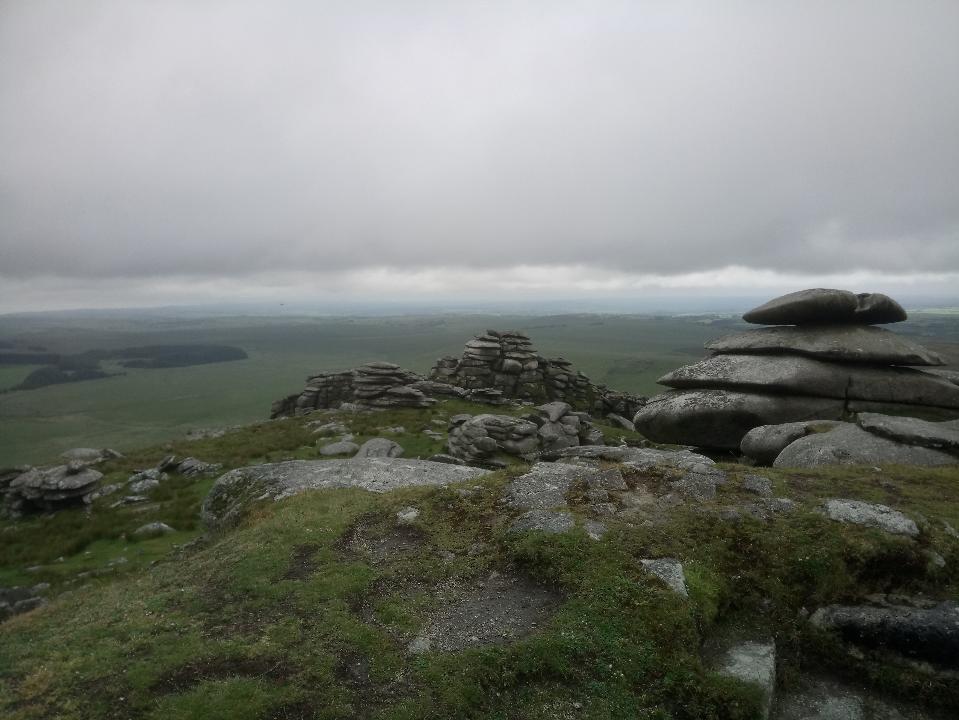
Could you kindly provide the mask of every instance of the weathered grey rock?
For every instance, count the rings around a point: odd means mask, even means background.
[[[809,434],[827,431],[835,428],[840,421],[814,420],[772,425],[762,425],[751,430],[743,437],[740,445],[741,453],[762,465],[771,465],[784,449],[797,440]]]
[[[536,509],[528,511],[515,520],[510,527],[511,532],[539,531],[554,534],[561,534],[571,531],[575,524],[573,517],[569,512],[553,510]]]
[[[959,667],[959,604],[951,601],[928,608],[905,606],[880,607],[835,605],[821,608],[810,617],[810,622],[817,627],[837,632],[847,641],[863,646],[893,650],[909,657],[929,661],[954,668]]]
[[[135,481],[129,484],[128,491],[136,495],[144,495],[152,491],[160,486],[160,483],[158,479],[154,477],[148,477]]]
[[[397,523],[403,525],[409,525],[414,524],[421,514],[419,509],[410,506],[406,506],[396,513]]]
[[[878,293],[856,294],[843,290],[817,288],[794,292],[775,298],[743,315],[745,322],[769,325],[848,324],[868,325],[900,322],[908,319],[905,310],[895,301],[886,295]]]
[[[903,712],[889,703],[882,693],[882,688],[868,689],[859,684],[848,684],[818,677],[804,682],[797,688],[794,683],[786,693],[778,694],[772,716],[773,720],[934,720],[931,716],[922,711],[913,703],[901,708]]]
[[[141,526],[132,533],[133,537],[140,539],[145,539],[170,534],[176,532],[172,527],[162,522],[153,522]]]
[[[82,498],[95,490],[103,475],[82,463],[72,462],[67,465],[62,465],[49,468],[33,468],[15,477],[7,483],[6,501],[15,507],[35,506],[47,510],[55,510],[65,505],[82,500]]]
[[[764,718],[768,718],[772,704],[775,689],[776,675],[776,652],[774,643],[744,642],[727,649],[718,668],[719,673],[758,687],[762,692],[763,699],[762,712]]]
[[[694,471],[688,472],[680,479],[669,484],[673,492],[677,492],[685,497],[693,499],[699,502],[705,502],[715,499],[717,493],[716,486],[725,482],[725,473],[716,469],[708,469],[704,471]]]
[[[959,408],[959,387],[937,375],[905,367],[881,367],[823,360],[801,355],[723,354],[709,357],[699,362],[676,369],[659,379],[660,384],[676,388],[714,388],[766,392],[879,402]]]
[[[816,419],[841,419],[845,404],[839,400],[810,397],[784,396],[712,389],[702,390],[673,390],[652,398],[635,416],[634,423],[638,431],[654,442],[681,444],[720,448],[738,449],[745,434],[757,426]]]
[[[46,604],[47,600],[38,594],[50,586],[41,584],[31,588],[15,586],[11,587],[0,587],[0,623],[12,616],[28,612]]]
[[[222,466],[219,464],[205,462],[192,457],[187,457],[178,463],[176,467],[176,471],[185,476],[190,477],[213,474],[221,470]]]
[[[62,453],[60,457],[69,462],[74,462],[84,464],[96,464],[109,459],[114,459],[124,457],[118,452],[108,448],[101,449],[87,448],[73,448]]]
[[[568,413],[571,412],[572,408],[568,403],[558,401],[539,406],[537,409],[543,413],[547,417],[550,422],[556,422],[562,417]]]
[[[764,497],[772,497],[772,485],[770,479],[765,477],[752,474],[747,474],[742,479],[742,486],[745,491]]]
[[[828,517],[833,520],[876,528],[892,534],[897,534],[915,537],[919,535],[919,531],[914,521],[902,513],[884,505],[846,499],[830,499],[825,502],[825,510]]]
[[[646,570],[664,582],[671,590],[684,598],[688,598],[688,594],[683,567],[680,561],[672,558],[659,558],[655,559],[641,559],[640,561]]]
[[[411,486],[442,486],[465,480],[472,480],[487,474],[486,470],[451,464],[409,459],[367,458],[363,459],[298,461],[252,466],[233,470],[219,477],[202,505],[203,522],[209,527],[216,528],[231,525],[251,503],[260,500],[277,500],[314,489],[356,488],[380,493]]]
[[[591,474],[599,475],[597,471],[573,465],[540,462],[535,464],[528,473],[512,479],[506,489],[505,500],[512,507],[522,509],[547,509],[567,507],[566,494],[575,482]]]
[[[625,446],[578,446],[564,449],[549,455],[549,459],[563,459],[578,458],[582,460],[602,460],[621,463],[638,470],[647,470],[655,468],[673,468],[683,470],[695,470],[714,465],[714,461],[703,455],[687,450],[664,450],[649,448],[637,448]]]
[[[402,457],[404,450],[398,443],[386,438],[374,438],[365,442],[357,451],[354,457],[358,458],[373,457],[382,457],[391,458]]]
[[[322,456],[348,455],[355,455],[359,449],[358,444],[348,441],[339,441],[324,445],[319,449]]]
[[[84,495],[83,500],[85,504],[91,504],[100,498],[108,496],[122,489],[123,485],[122,483],[115,483],[102,486],[91,492]]]
[[[945,364],[942,358],[935,353],[909,340],[882,328],[863,326],[824,326],[780,326],[760,328],[722,337],[706,344],[707,349],[718,354],[732,353],[771,354],[787,353],[812,356],[823,359],[884,365],[903,365],[936,366]]]
[[[932,448],[959,450],[959,420],[939,422],[931,422],[915,418],[891,416],[873,413],[859,413],[856,423],[862,428],[874,434],[902,443]]]
[[[609,422],[625,430],[632,431],[636,431],[633,422],[615,413],[609,413],[606,417]]]
[[[868,432],[852,423],[841,423],[830,431],[808,435],[793,442],[784,449],[773,463],[773,467],[799,467],[808,468],[840,464],[866,464],[873,465],[892,464],[934,466],[953,464],[957,462],[957,457],[938,450],[899,443]]]

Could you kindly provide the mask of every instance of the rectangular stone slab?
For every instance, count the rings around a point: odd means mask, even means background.
[[[716,354],[798,354],[829,360],[889,365],[939,366],[945,364],[941,357],[918,344],[887,330],[877,327],[852,325],[848,326],[778,326],[755,329],[723,337],[705,344],[706,349]]]
[[[659,379],[660,384],[675,388],[697,388],[742,389],[824,397],[952,408],[959,408],[959,387],[939,376],[910,368],[832,362],[799,355],[724,354],[710,357],[699,362],[676,369]]]

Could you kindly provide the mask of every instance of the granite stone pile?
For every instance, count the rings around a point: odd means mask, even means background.
[[[555,401],[536,408],[534,412],[518,417],[491,414],[471,415],[457,415],[451,418],[448,430],[448,446],[449,454],[468,463],[490,463],[499,453],[531,459],[543,452],[556,451],[572,446],[602,444],[603,438],[602,433],[592,425],[588,414],[574,411],[568,403]]]
[[[738,450],[743,438],[753,427],[816,420],[843,420],[858,412],[875,412],[941,420],[959,416],[959,387],[944,376],[914,368],[943,365],[941,357],[912,341],[873,325],[906,320],[906,313],[898,303],[883,294],[855,294],[842,290],[812,289],[781,296],[743,315],[745,321],[769,326],[730,335],[706,344],[711,354],[702,361],[678,369],[660,378],[659,383],[674,389],[651,399],[634,417],[635,428],[653,441]]]
[[[574,408],[600,415],[614,413],[632,417],[645,401],[645,398],[608,390],[605,386],[593,384],[585,374],[574,369],[571,362],[563,358],[545,358],[536,351],[527,335],[515,330],[505,331],[487,330],[485,334],[479,335],[467,342],[461,357],[447,356],[439,359],[430,372],[430,379],[449,385],[464,388],[469,399],[495,404],[499,401],[511,399],[539,401],[560,401],[568,403]]]
[[[84,463],[75,461],[62,465],[45,468],[20,468],[10,471],[5,471],[0,478],[0,491],[3,495],[3,504],[6,515],[17,516],[28,510],[53,511],[86,502],[86,498],[96,491],[103,474]]]
[[[441,394],[440,383],[431,383],[421,376],[391,363],[383,362],[371,362],[349,371],[341,372],[326,372],[309,377],[303,391],[274,402],[271,411],[271,418],[299,415],[318,409],[337,408],[347,402],[361,409],[409,407],[416,408],[428,407],[437,402],[424,389],[433,394]],[[457,394],[452,389],[445,394]]]

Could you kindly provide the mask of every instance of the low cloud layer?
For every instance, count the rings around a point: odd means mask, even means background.
[[[237,283],[269,273],[362,273],[389,267],[397,279],[456,266],[473,275],[503,268],[563,266],[642,277],[709,273],[728,267],[817,276],[858,271],[892,275],[959,273],[959,4],[952,2],[509,2],[471,3],[177,2],[12,0],[0,8],[0,284],[40,277],[121,283],[141,278],[214,277]]]

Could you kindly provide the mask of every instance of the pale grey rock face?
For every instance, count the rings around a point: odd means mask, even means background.
[[[358,458],[373,457],[384,457],[389,458],[402,457],[404,450],[398,443],[386,438],[374,438],[365,442],[357,451],[354,457]]]
[[[776,395],[712,389],[701,390],[674,390],[653,398],[635,415],[634,422],[637,430],[654,442],[694,445],[708,447],[738,449],[744,436],[756,426],[817,419],[839,420],[844,412],[844,403],[839,400],[823,398]]]
[[[762,425],[751,430],[743,437],[740,446],[741,453],[762,465],[771,465],[783,450],[798,439],[815,432],[821,432],[835,428],[840,421],[819,420],[777,424],[779,425]]]
[[[840,464],[867,464],[871,465],[894,464],[932,466],[956,464],[959,460],[956,456],[938,450],[899,443],[869,432],[852,423],[843,423],[828,432],[810,434],[793,442],[782,451],[773,463],[773,467],[795,467],[808,468]]]
[[[959,420],[932,422],[910,417],[901,417],[872,413],[859,413],[857,420],[857,425],[871,433],[906,444],[940,449],[959,450]]]
[[[827,517],[836,521],[861,525],[876,528],[892,534],[905,535],[911,537],[917,537],[920,533],[914,521],[902,513],[884,505],[845,499],[831,499],[825,502],[825,510]]]
[[[554,534],[560,534],[569,532],[574,528],[575,524],[572,514],[567,511],[535,509],[527,512],[517,518],[510,526],[510,532],[539,531]]]
[[[776,652],[774,643],[744,642],[727,649],[718,668],[719,673],[758,687],[763,693],[763,717],[768,719],[775,691],[776,673]]]
[[[688,598],[688,592],[683,567],[680,561],[672,558],[659,558],[655,559],[641,559],[640,561],[647,571],[659,579],[674,592],[684,598]]]
[[[772,486],[771,482],[768,478],[752,474],[748,474],[742,478],[742,488],[748,492],[764,497],[772,497]]]
[[[959,408],[959,387],[939,376],[911,368],[870,366],[821,360],[800,355],[722,354],[677,369],[657,380],[660,384],[675,388],[705,388],[733,389],[879,402]]]
[[[359,446],[355,443],[348,441],[340,441],[324,445],[319,449],[322,456],[348,455],[353,455],[359,450]]]
[[[525,510],[538,509],[567,508],[566,494],[576,481],[592,474],[599,474],[598,471],[572,465],[540,462],[534,465],[528,473],[512,479],[506,489],[505,500],[512,507]]]
[[[804,327],[782,326],[760,328],[722,337],[706,344],[706,349],[718,354],[735,353],[766,354],[796,354],[831,360],[889,365],[939,366],[945,364],[941,357],[918,344],[882,328],[863,326],[839,326],[817,325]]]
[[[443,486],[462,481],[476,479],[488,473],[484,470],[465,466],[410,459],[365,458],[367,459],[298,461],[259,465],[232,470],[218,479],[204,501],[202,509],[202,517],[205,524],[212,528],[224,527],[234,523],[249,505],[260,500],[277,500],[314,489],[357,488],[373,492],[389,492],[399,488],[413,486]]]
[[[959,667],[959,605],[955,602],[945,602],[930,608],[903,606],[872,607],[868,606],[845,606],[837,605],[820,608],[810,618],[810,622],[817,627],[837,632],[847,641],[866,646],[893,650],[912,658],[929,661],[953,668]]]
[[[901,305],[888,296],[878,293],[855,294],[846,290],[816,288],[798,291],[775,298],[743,315],[745,322],[768,325],[847,324],[868,325],[900,322],[907,320],[907,314]]]

